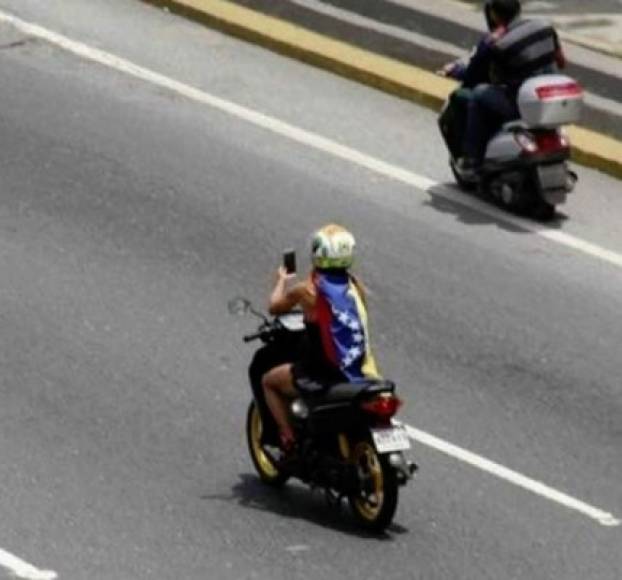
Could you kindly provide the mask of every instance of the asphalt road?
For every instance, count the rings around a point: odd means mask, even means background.
[[[253,352],[240,339],[255,323],[228,315],[226,300],[241,293],[262,305],[283,247],[297,246],[301,262],[308,233],[328,219],[346,223],[360,239],[358,270],[371,289],[372,332],[382,370],[397,381],[407,402],[404,421],[622,517],[622,388],[620,379],[622,279],[621,268],[464,205],[387,178],[122,73],[81,59],[1,24],[0,154],[0,547],[66,579],[306,579],[363,578],[612,580],[622,576],[621,527],[610,527],[416,443],[413,452],[422,474],[402,495],[395,526],[381,539],[360,535],[346,513],[334,514],[319,497],[294,484],[281,494],[263,489],[257,482],[243,442],[243,422],[249,397],[245,367]],[[441,182],[451,180],[431,112],[242,43],[130,0],[0,0],[0,8],[219,96],[263,112]],[[553,230],[622,253],[622,191],[619,182],[580,167],[581,185]]]

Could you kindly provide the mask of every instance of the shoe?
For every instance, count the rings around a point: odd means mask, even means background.
[[[473,158],[467,157],[461,157],[456,161],[455,166],[457,170],[461,173],[465,174],[469,173],[474,175],[479,167],[479,163]]]
[[[298,455],[298,449],[296,441],[292,435],[283,435],[281,432],[280,437],[280,443],[279,448],[280,454],[276,464],[279,471],[283,473],[294,473],[297,468],[299,460]]]
[[[285,455],[291,455],[295,449],[296,445],[296,441],[294,436],[290,433],[284,433],[279,433],[280,447],[284,454]]]

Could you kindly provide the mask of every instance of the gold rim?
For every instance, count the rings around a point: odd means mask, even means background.
[[[362,517],[369,521],[373,521],[377,519],[382,509],[384,498],[384,483],[382,469],[378,456],[373,446],[367,442],[359,442],[355,448],[352,459],[357,468],[362,479],[370,479],[372,483],[372,492],[362,491],[360,496],[354,499],[354,504],[357,510]]]
[[[267,478],[272,479],[276,478],[279,474],[277,470],[263,449],[261,443],[261,439],[263,428],[260,414],[256,405],[254,405],[251,417],[251,445],[253,454],[257,461],[258,466],[263,475]]]

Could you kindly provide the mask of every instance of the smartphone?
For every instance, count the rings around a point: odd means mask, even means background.
[[[287,249],[283,254],[283,265],[285,269],[288,274],[292,274],[296,272],[296,255],[295,250],[291,249]]]

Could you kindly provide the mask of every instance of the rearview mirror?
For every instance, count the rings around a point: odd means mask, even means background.
[[[236,297],[228,302],[228,310],[230,314],[241,316],[251,311],[252,304],[249,300],[242,297]]]

